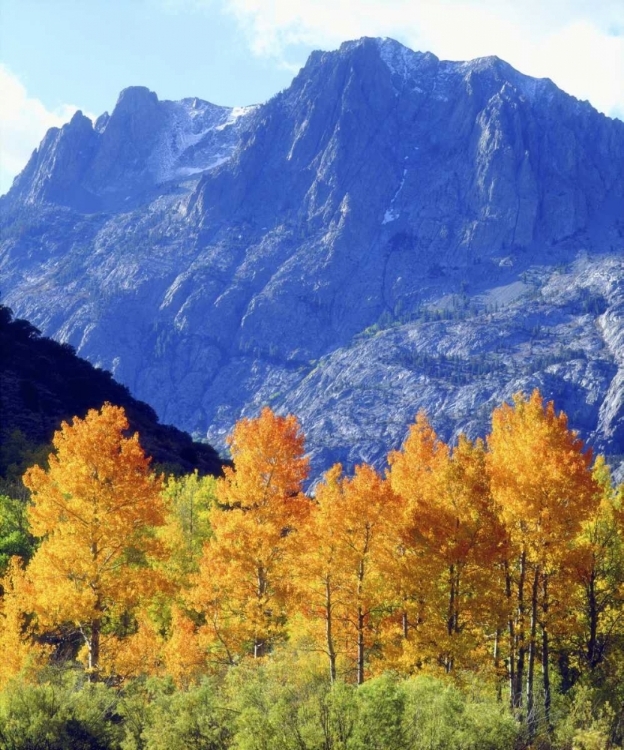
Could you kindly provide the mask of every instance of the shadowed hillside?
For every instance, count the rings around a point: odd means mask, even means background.
[[[210,445],[193,442],[190,436],[174,427],[160,424],[154,410],[148,405],[133,398],[127,388],[117,383],[108,371],[98,369],[76,355],[72,347],[41,336],[38,330],[25,320],[13,319],[9,308],[0,305],[0,446],[0,473],[4,473],[8,465],[20,459],[26,445],[39,446],[50,443],[53,433],[63,420],[85,415],[88,409],[100,407],[106,401],[125,408],[132,431],[138,431],[142,447],[158,463],[177,466],[186,472],[196,468],[201,474],[220,474],[222,463],[217,453]]]

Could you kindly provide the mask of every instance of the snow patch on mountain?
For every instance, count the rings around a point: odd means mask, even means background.
[[[384,225],[391,222],[395,220],[399,217],[399,213],[394,207],[397,198],[401,192],[404,186],[407,173],[407,168],[404,167],[401,181],[398,188],[390,202],[390,207],[385,211],[384,218],[382,222],[383,226]]]
[[[182,100],[178,102],[166,102],[171,125],[163,131],[150,160],[150,166],[158,184],[177,178],[191,176],[213,170],[230,159],[238,143],[235,131],[243,119],[255,110],[256,106],[242,107],[223,107],[196,98]]]
[[[438,60],[432,53],[426,53],[416,52],[389,38],[376,39],[381,57],[392,73],[403,79],[412,78],[417,75],[432,62]]]

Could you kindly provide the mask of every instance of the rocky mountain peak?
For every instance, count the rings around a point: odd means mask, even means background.
[[[116,104],[114,110],[118,115],[123,112],[134,112],[146,109],[154,109],[158,104],[158,98],[155,92],[144,86],[131,86],[121,90]]]
[[[90,118],[86,117],[81,110],[77,110],[72,117],[68,124],[63,127],[72,128],[80,128],[89,127],[92,131],[93,127],[93,124]]]
[[[133,148],[148,149],[150,137],[159,129],[162,112],[157,95],[146,87],[134,86],[125,89],[121,92],[107,124],[106,130],[118,131],[124,134],[126,138],[133,141]],[[104,141],[111,140],[115,137],[115,133],[104,137]]]
[[[197,98],[188,98],[178,102],[160,101],[155,93],[143,86],[132,86],[122,91],[111,114],[103,113],[94,124],[79,111],[60,130],[52,127],[7,196],[6,203],[16,205],[20,202],[60,205],[91,213],[102,211],[125,211],[146,203],[158,193],[159,185],[176,181],[184,192],[194,185],[201,175],[229,159],[238,145],[248,115],[253,109],[221,107]]]

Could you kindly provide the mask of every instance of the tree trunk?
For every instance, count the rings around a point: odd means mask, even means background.
[[[511,575],[509,569],[509,563],[505,559],[505,589],[508,607],[508,627],[509,647],[508,668],[510,709],[513,711],[515,707],[515,673],[516,645],[515,626],[512,611],[511,600],[512,596],[511,587]]]
[[[515,710],[519,714],[522,707],[522,700],[525,662],[526,649],[525,636],[525,614],[524,591],[526,576],[526,552],[523,550],[520,561],[520,572],[518,590],[518,599],[516,641],[517,657],[513,705]]]
[[[87,644],[89,652],[88,659],[89,681],[93,683],[97,682],[99,678],[100,644],[101,624],[102,626],[101,616],[104,610],[101,593],[97,582],[94,586],[96,597],[94,610],[97,616],[93,618],[90,624],[90,638]],[[97,542],[93,541],[90,548],[92,561],[98,565],[99,549]]]
[[[497,702],[502,702],[502,686],[499,673],[500,661],[500,647],[499,643],[500,639],[500,628],[497,628],[495,635],[493,654],[494,667],[496,676],[497,688]]]
[[[548,578],[546,573],[543,578],[543,612],[544,616],[541,624],[542,634],[542,666],[543,678],[544,698],[545,718],[547,726],[550,731],[551,725],[550,717],[551,701],[551,692],[549,670],[549,644],[547,619],[548,609]]]
[[[361,605],[358,608],[358,619],[357,642],[357,684],[359,685],[363,684],[364,680],[365,649],[364,640],[364,614]]]
[[[450,564],[449,573],[449,601],[447,621],[447,632],[450,637],[453,634],[454,630],[455,602],[455,581],[454,566]]]
[[[453,631],[456,635],[460,633],[459,618],[460,620],[460,586],[462,569],[463,565],[459,564],[456,567],[455,585],[454,606],[454,616]]]
[[[449,599],[447,621],[447,633],[449,637],[449,645],[450,647],[451,638],[455,631],[455,568],[452,563],[449,568]],[[453,664],[452,653],[447,650],[444,661],[445,667],[445,671],[449,674],[452,670]]]
[[[100,619],[94,619],[91,623],[90,628],[91,632],[88,644],[89,653],[88,656],[89,681],[92,683],[98,682],[98,678],[100,654],[100,643],[101,621]]]
[[[328,575],[325,582],[326,586],[326,634],[327,650],[329,659],[330,675],[330,680],[332,684],[336,681],[336,656],[333,639],[332,624],[332,612],[331,581]]]
[[[263,600],[266,594],[267,584],[263,566],[258,564],[257,575],[257,598],[259,614],[260,616],[256,625],[256,629],[260,627],[262,622],[264,613],[261,611],[264,605]],[[253,650],[254,658],[260,658],[264,656],[266,652],[266,638],[260,635],[256,632],[254,639],[254,645]]]
[[[527,719],[529,734],[531,739],[535,736],[537,724],[534,702],[534,674],[536,650],[537,615],[538,595],[538,591],[540,572],[539,566],[536,566],[531,592],[530,639],[529,643],[528,662],[526,693]]]
[[[598,610],[595,583],[596,583],[596,574],[593,569],[587,589],[587,611],[589,623],[589,636],[587,646],[587,660],[591,671],[599,664],[597,643],[598,621]]]
[[[365,676],[364,668],[365,664],[365,646],[364,631],[365,615],[362,602],[365,573],[365,560],[363,556],[360,560],[358,571],[357,598],[358,602],[357,625],[357,685],[363,684]],[[368,539],[364,552],[365,555],[368,548]]]

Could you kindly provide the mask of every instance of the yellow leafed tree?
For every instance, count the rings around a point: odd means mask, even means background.
[[[599,455],[593,469],[593,474],[601,490],[600,503],[586,521],[567,560],[559,586],[560,591],[555,590],[553,599],[567,621],[569,635],[567,647],[576,657],[576,669],[596,670],[611,658],[616,644],[624,639],[624,518],[622,512],[622,494],[624,486],[614,489],[610,470],[603,457]]]
[[[30,618],[24,610],[24,602],[31,594],[31,587],[21,566],[19,558],[15,557],[10,559],[8,568],[4,577],[0,582],[0,589],[3,593],[0,603],[0,651],[2,663],[0,670],[0,690],[12,678],[28,667],[34,667],[40,664],[49,649],[33,641],[33,623],[29,622]]]
[[[458,445],[451,451],[438,437],[422,412],[412,427],[403,448],[389,455],[390,468],[389,477],[395,491],[403,500],[404,514],[402,523],[400,552],[395,561],[397,573],[392,579],[402,586],[403,610],[403,661],[408,664],[437,663],[448,672],[457,666],[466,667],[481,659],[490,603],[487,593],[492,568],[499,554],[503,539],[502,530],[493,512],[485,463],[485,449],[481,440],[474,443],[461,434]]]
[[[529,398],[516,393],[513,405],[504,404],[492,413],[492,433],[488,438],[488,467],[491,480],[491,490],[508,537],[505,592],[508,603],[508,657],[512,707],[520,714],[523,710],[523,691],[526,695],[525,712],[531,734],[535,729],[534,683],[535,663],[538,652],[538,626],[541,632],[541,649],[545,714],[548,720],[550,708],[549,652],[550,634],[553,628],[550,610],[551,591],[567,554],[583,525],[599,506],[600,489],[591,472],[592,456],[575,432],[569,429],[566,414],[556,413],[552,402],[545,403],[536,389]]]
[[[39,627],[45,631],[71,626],[80,633],[84,641],[88,668],[93,679],[97,679],[107,638],[116,618],[131,611],[158,587],[158,578],[150,568],[150,560],[161,556],[162,548],[153,530],[164,523],[160,479],[152,473],[137,436],[125,437],[128,425],[123,409],[107,404],[100,411],[90,410],[84,419],[75,418],[72,424],[64,423],[54,436],[48,471],[36,466],[26,472],[24,482],[33,495],[29,515],[32,533],[43,539],[27,570],[33,593],[25,605],[36,614]]]
[[[392,570],[388,576],[400,605],[400,639],[398,643],[399,663],[410,670],[415,664],[421,664],[438,651],[438,640],[445,632],[431,632],[430,613],[432,608],[433,582],[439,580],[444,572],[445,566],[431,537],[434,510],[444,492],[439,479],[448,473],[450,461],[448,446],[439,440],[424,412],[420,412],[410,429],[402,450],[390,452],[388,478],[394,492],[401,500],[401,514],[397,521],[399,543]]]
[[[384,644],[380,624],[393,608],[389,581],[383,576],[396,547],[395,521],[397,513],[397,499],[388,484],[367,464],[356,467],[354,476],[349,478],[342,476],[342,467],[338,464],[330,469],[317,489],[316,502],[308,520],[300,532],[297,558],[294,563],[295,584],[299,594],[298,607],[306,624],[306,631],[318,648],[328,656],[330,680],[334,681],[339,671],[351,671],[360,685],[371,670],[371,653],[376,648],[379,657]]]

